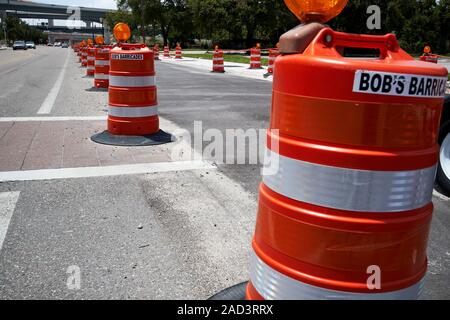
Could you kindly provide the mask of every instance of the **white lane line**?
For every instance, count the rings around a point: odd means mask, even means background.
[[[102,121],[107,119],[107,116],[63,116],[47,117],[44,116],[40,117],[0,117],[0,122],[36,122],[67,121]]]
[[[20,194],[20,192],[4,192],[0,194],[0,251],[1,251],[8,229],[10,221]]]
[[[67,66],[69,61],[69,52],[67,52],[66,57],[66,59],[62,69],[54,85],[45,99],[37,113],[40,114],[49,114],[51,111],[53,107],[57,97],[62,85],[66,71]]]
[[[0,172],[0,182],[15,181],[27,181],[50,180],[59,179],[82,178],[125,175],[155,173],[204,169],[215,169],[216,167],[204,161],[178,161],[176,162],[149,163],[126,165],[121,165],[98,167],[63,168],[59,169],[46,169],[38,170],[16,171],[10,171]]]

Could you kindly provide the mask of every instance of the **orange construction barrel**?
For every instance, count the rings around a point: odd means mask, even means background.
[[[109,88],[109,63],[110,65],[109,59],[110,51],[112,47],[110,46],[103,46],[96,49],[95,54],[95,63],[94,84],[95,88]]]
[[[418,299],[422,291],[427,267],[427,246],[433,209],[432,196],[439,149],[437,140],[448,70],[437,65],[416,61],[400,48],[395,35],[377,36],[345,34],[324,27],[315,37],[303,53],[278,56],[275,62],[271,118],[266,150],[267,160],[259,195],[259,207],[251,255],[250,282],[247,288],[247,299]],[[380,53],[378,58],[346,58],[346,48],[366,49]]]
[[[143,44],[131,44],[122,43],[110,50],[109,93],[108,122],[107,131],[92,137],[95,142],[116,145],[153,145],[171,142],[172,136],[160,130],[157,102],[157,91],[156,87],[153,51]]]

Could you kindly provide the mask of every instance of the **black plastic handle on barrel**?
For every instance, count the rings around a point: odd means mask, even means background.
[[[339,32],[336,32],[331,29],[324,29],[321,33],[321,42],[326,46],[335,48],[339,47],[348,48],[376,49],[380,50],[380,55],[382,59],[387,56],[388,51],[396,52],[400,49],[396,36],[393,34],[389,34],[381,36],[358,34],[351,34]]]

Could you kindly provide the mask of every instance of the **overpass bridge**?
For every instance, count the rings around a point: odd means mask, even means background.
[[[113,10],[97,8],[79,7],[49,4],[15,0],[0,0],[0,17],[12,15],[24,19],[44,19],[48,20],[48,26],[34,26],[49,33],[49,37],[53,33],[103,34],[107,42],[110,38],[110,31],[104,20],[108,12],[113,12]],[[59,20],[82,21],[86,23],[86,27],[71,24],[67,26],[55,26],[54,20]],[[95,23],[103,24],[101,28],[95,28]]]

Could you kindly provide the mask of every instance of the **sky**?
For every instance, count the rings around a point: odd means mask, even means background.
[[[76,6],[89,7],[101,8],[110,9],[117,9],[116,2],[116,0],[33,0],[30,2],[49,3],[47,4],[64,5]],[[23,1],[27,1],[29,0],[25,0]]]

